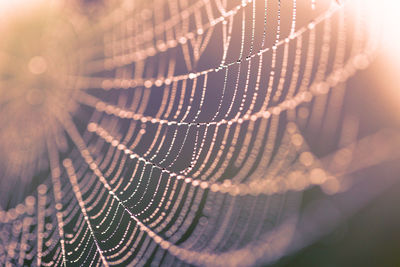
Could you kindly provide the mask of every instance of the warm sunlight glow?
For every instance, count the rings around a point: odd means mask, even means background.
[[[376,80],[379,85],[377,89],[380,95],[386,99],[388,105],[397,106],[400,99],[400,92],[398,86],[398,74],[400,70],[400,25],[399,21],[400,11],[400,1],[396,0],[387,0],[381,1],[371,0],[367,0],[363,2],[366,16],[365,21],[371,31],[376,33],[375,37],[380,43],[379,55],[381,58],[382,65],[377,69],[377,73],[370,78]],[[374,31],[377,27],[381,29],[377,31]],[[356,7],[353,12],[357,12]],[[351,3],[353,1],[347,0]]]

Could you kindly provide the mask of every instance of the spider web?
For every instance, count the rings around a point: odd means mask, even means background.
[[[51,135],[45,138],[50,174],[35,192],[15,208],[1,212],[0,262],[19,265],[30,264],[39,266],[158,265],[173,266],[190,264],[199,265],[243,266],[271,262],[288,253],[301,211],[302,194],[310,187],[320,187],[327,195],[347,191],[353,180],[351,173],[386,160],[393,152],[387,135],[382,133],[366,136],[358,135],[358,117],[345,112],[345,81],[358,70],[369,66],[378,47],[378,41],[373,32],[379,32],[379,25],[367,25],[362,1],[342,4],[335,1],[296,1],[157,0],[145,2],[124,1],[105,10],[93,27],[95,34],[82,38],[81,53],[86,54],[78,75],[74,75],[76,110],[57,118],[69,148],[61,148]],[[324,148],[318,151],[313,150],[306,136],[318,137]],[[370,147],[379,147],[379,153],[367,156],[363,152]]]

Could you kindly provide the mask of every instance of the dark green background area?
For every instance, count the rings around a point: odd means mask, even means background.
[[[340,266],[386,266],[395,267],[400,266],[400,212],[399,208],[400,184],[396,184],[374,200],[367,206],[363,208],[347,221],[339,225],[335,230],[319,241],[291,256],[286,257],[271,266],[276,267],[303,266],[337,267]]]

